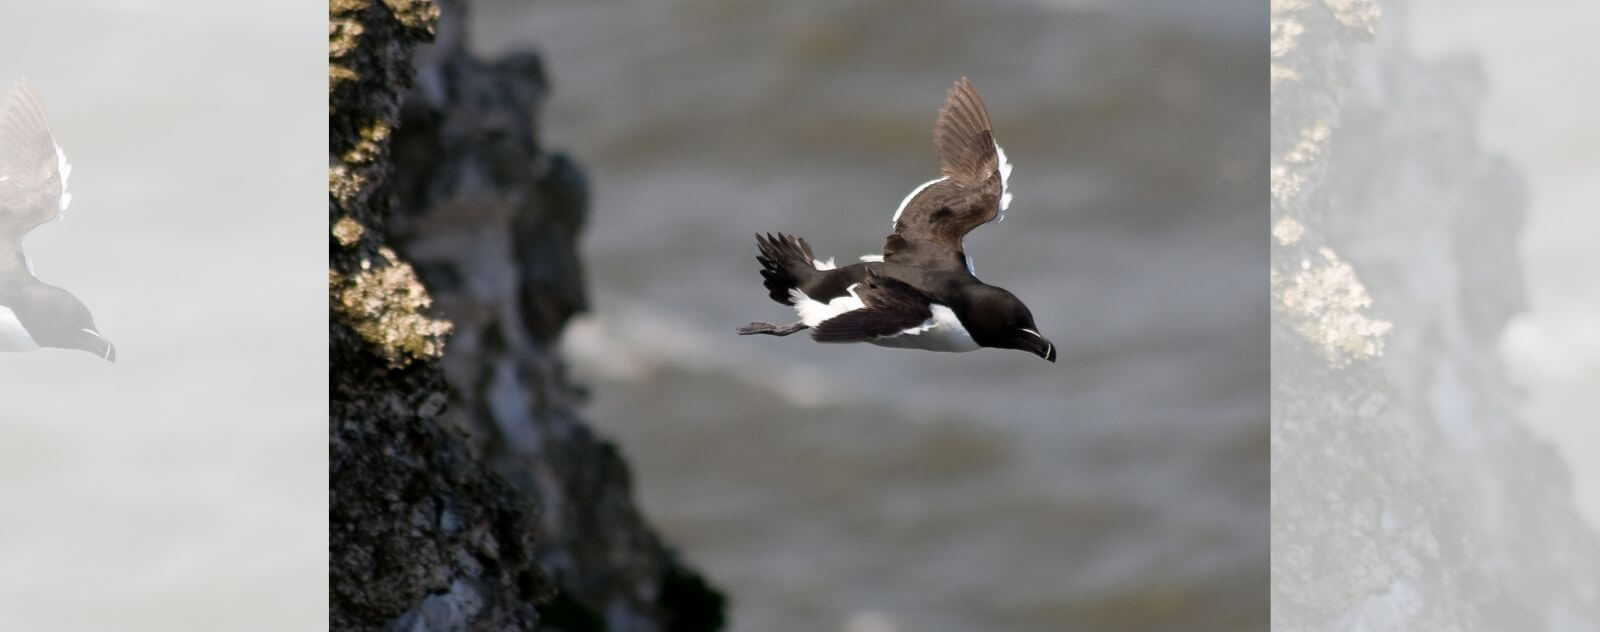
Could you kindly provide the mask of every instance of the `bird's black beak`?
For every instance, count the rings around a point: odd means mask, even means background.
[[[114,345],[94,331],[89,329],[80,329],[73,338],[71,348],[82,350],[96,355],[110,362],[116,362],[116,353]]]
[[[1031,334],[1025,336],[1024,344],[1022,348],[1052,363],[1056,362],[1057,355],[1054,345],[1047,339],[1034,333],[1030,330],[1025,330],[1025,334]]]

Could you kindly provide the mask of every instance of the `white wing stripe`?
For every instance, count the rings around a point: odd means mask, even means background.
[[[903,199],[891,220],[891,226],[895,225],[902,213],[908,205],[917,195],[930,186],[946,179],[942,177],[924,183],[913,190]]]
[[[1013,198],[1009,190],[1009,179],[1014,167],[1008,160],[1003,148],[996,144],[995,146],[998,159],[998,170],[1002,178],[1002,192],[999,202],[999,212],[993,222],[1002,222]],[[899,218],[905,209],[916,196],[928,187],[946,179],[945,176],[937,179],[926,182],[912,190],[902,201],[893,216],[891,222],[891,226],[897,224]]]
[[[1013,165],[1009,162],[1003,149],[997,144],[995,145],[998,157],[998,170],[1002,177],[1002,192],[999,203],[999,210],[995,222],[1003,221],[1005,212],[1008,208],[1012,199],[1012,195],[1009,191],[1008,183],[1010,175],[1013,169]]]
[[[61,189],[57,213],[53,220],[58,221],[64,219],[64,212],[70,204],[72,196],[67,190],[68,178],[71,172],[71,166],[68,162],[64,153],[59,144],[55,145]]]

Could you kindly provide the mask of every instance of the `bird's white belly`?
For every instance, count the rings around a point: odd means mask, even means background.
[[[9,352],[16,352],[37,350],[39,346],[27,332],[11,309],[0,305],[0,351]]]
[[[931,304],[931,317],[917,326],[905,330],[896,335],[877,338],[867,341],[878,346],[949,352],[966,352],[981,348],[974,340],[950,307],[939,304]],[[851,285],[844,296],[834,298],[827,303],[814,300],[797,288],[790,291],[795,310],[804,324],[810,327],[816,327],[822,322],[851,311],[865,308],[865,304],[855,293],[856,285]]]
[[[869,341],[873,344],[886,347],[916,349],[945,352],[966,352],[976,350],[980,348],[951,309],[943,305],[934,304],[930,307],[933,314],[927,321],[917,327],[906,330],[899,335],[880,338]]]

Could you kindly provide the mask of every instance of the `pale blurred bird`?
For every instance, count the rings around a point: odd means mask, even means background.
[[[895,232],[887,237],[882,255],[864,255],[859,263],[837,268],[832,261],[817,261],[805,240],[784,234],[757,236],[765,287],[774,301],[795,307],[801,320],[782,327],[760,321],[738,329],[738,333],[784,336],[809,328],[818,342],[864,342],[882,346],[962,353],[986,347],[1024,350],[1055,363],[1056,351],[1052,343],[1041,335],[1029,309],[1007,290],[978,281],[962,245],[963,236],[982,224],[1002,220],[1012,198],[1007,185],[1012,168],[994,138],[988,113],[971,82],[963,77],[950,90],[936,122],[934,142],[942,176],[917,187],[905,198],[891,220]]]
[[[37,226],[61,219],[71,199],[66,186],[71,169],[61,148],[55,143],[44,110],[25,79],[12,84],[0,106],[0,351],[21,352],[47,347],[83,350],[114,362],[116,348],[100,334],[87,307],[67,290],[43,283],[34,277],[32,262],[23,250],[23,238]]]

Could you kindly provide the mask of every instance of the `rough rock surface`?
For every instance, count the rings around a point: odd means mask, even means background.
[[[1274,0],[1272,7],[1272,354],[1272,629],[1458,630],[1579,630],[1600,621],[1600,546],[1577,514],[1559,456],[1536,439],[1517,413],[1519,400],[1494,349],[1509,318],[1523,307],[1522,269],[1515,249],[1527,198],[1515,168],[1480,147],[1475,129],[1486,86],[1473,59],[1421,62],[1405,47],[1403,3],[1362,0]]]
[[[632,501],[628,470],[614,447],[593,433],[574,411],[582,391],[567,381],[553,344],[567,318],[586,305],[575,243],[585,215],[585,184],[570,159],[540,150],[533,117],[547,89],[538,59],[528,54],[483,64],[463,49],[459,3],[397,0],[336,0],[330,3],[330,629],[550,629],[707,630],[722,626],[723,598],[677,558],[647,526]]]

